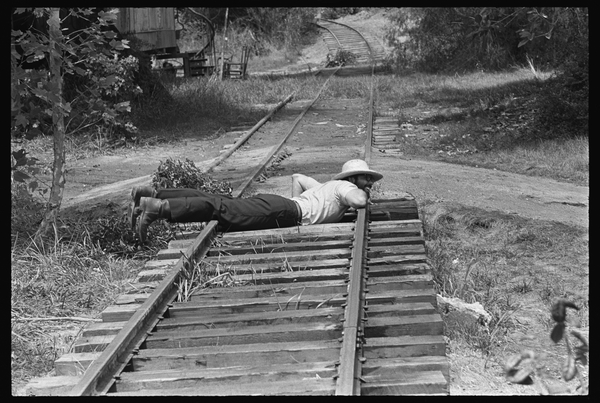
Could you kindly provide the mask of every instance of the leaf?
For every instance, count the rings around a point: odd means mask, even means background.
[[[119,112],[127,112],[131,111],[130,102],[128,101],[124,101],[126,102],[122,102],[115,105],[115,109]]]
[[[560,322],[555,325],[555,326],[551,333],[550,338],[555,342],[553,343],[557,343],[562,339],[565,327],[565,326],[564,322]]]
[[[27,179],[30,179],[30,176],[21,171],[17,170],[16,169],[13,173],[13,179],[18,182],[24,183]]]
[[[30,192],[33,192],[38,186],[38,182],[36,181],[31,181],[30,183],[29,181],[28,187],[30,190]]]
[[[586,337],[582,334],[580,330],[576,329],[571,329],[571,334],[581,341],[580,342],[584,345],[584,346],[589,347],[588,341],[587,341]]]
[[[564,380],[568,381],[572,380],[577,373],[577,368],[575,364],[575,360],[573,356],[569,353],[566,358],[565,362],[563,366],[562,375]]]
[[[519,354],[515,354],[507,359],[504,366],[505,370],[506,373],[510,373],[512,371],[516,371],[517,367],[521,361],[521,355]]]
[[[111,85],[116,82],[116,75],[112,75],[100,80],[100,86],[103,87],[107,87]]]
[[[554,321],[559,322],[564,322],[566,315],[565,300],[561,299],[558,299],[553,305],[551,309],[551,314]]]
[[[518,45],[518,47],[520,47],[524,45],[529,42],[529,39],[527,38],[522,40],[521,40]]]
[[[520,384],[530,384],[534,382],[529,375],[533,372],[533,368],[528,367],[520,369],[511,371],[507,375],[507,380],[510,382]]]
[[[77,66],[73,66],[72,68],[75,72],[76,73],[81,76],[85,76],[86,72],[87,71]]]
[[[22,114],[18,114],[16,118],[16,125],[19,125],[25,128],[28,124],[29,122],[27,118]]]

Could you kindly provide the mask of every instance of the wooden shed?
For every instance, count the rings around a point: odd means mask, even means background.
[[[177,27],[175,21],[175,9],[170,7],[159,8],[119,8],[116,24],[117,29],[123,34],[133,35],[143,41],[143,47],[140,49],[152,53],[169,53],[178,52],[177,41]]]

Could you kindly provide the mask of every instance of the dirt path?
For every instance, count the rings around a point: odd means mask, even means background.
[[[390,198],[410,193],[421,203],[427,200],[439,203],[458,203],[490,210],[498,210],[530,218],[555,221],[588,228],[589,222],[589,188],[542,178],[521,175],[495,170],[457,165],[441,162],[409,159],[374,152],[371,165],[385,175],[377,189],[381,197]],[[110,201],[125,206],[131,187],[150,183],[150,175],[166,157],[183,160],[188,157],[199,166],[209,164],[227,144],[232,144],[239,133],[229,133],[217,139],[203,141],[191,139],[179,143],[149,148],[133,153],[99,157],[72,162],[64,196],[64,207],[80,209],[101,207]],[[364,137],[364,119],[361,102],[354,100],[338,100],[334,108],[318,102],[290,139],[288,149],[292,156],[284,161],[276,175],[263,184],[255,184],[253,192],[266,192],[289,195],[292,172],[303,172],[323,182],[339,171],[345,155],[360,156]],[[268,130],[283,130],[274,123],[268,123],[250,140],[250,144],[261,142],[261,132]],[[304,106],[307,101],[298,101],[285,108],[293,114]],[[350,154],[341,151],[342,147],[352,147]],[[291,118],[287,112],[286,121]]]

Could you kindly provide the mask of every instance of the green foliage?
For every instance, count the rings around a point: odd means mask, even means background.
[[[338,49],[336,53],[333,57],[329,54],[327,54],[327,59],[325,67],[333,67],[349,65],[355,64],[356,60],[356,55],[352,52],[341,49]]]
[[[557,67],[574,52],[570,45],[578,40],[588,41],[587,9],[548,7],[537,8],[509,7],[471,7],[469,8],[402,8],[391,15],[391,24],[386,36],[388,43],[394,47],[392,58],[398,68],[411,68],[430,72],[460,70],[469,70],[477,68],[498,69],[509,67],[517,63],[525,63],[527,54],[538,64],[546,66]]]
[[[21,46],[28,61],[39,60],[50,52],[60,52],[62,56],[62,69],[64,80],[64,87],[62,91],[53,84],[49,76],[45,71],[25,70],[18,64],[20,56],[14,49],[11,53],[11,135],[31,137],[41,134],[51,134],[52,118],[52,105],[58,104],[65,120],[67,134],[77,132],[83,129],[92,127],[110,134],[117,132],[134,133],[137,129],[123,115],[130,110],[130,99],[141,92],[132,79],[138,68],[137,59],[133,57],[119,58],[120,52],[128,47],[127,41],[115,40],[115,33],[111,31],[102,31],[102,27],[114,24],[117,14],[110,12],[100,12],[96,21],[92,21],[90,26],[61,39],[60,49],[50,49],[47,34],[31,29],[24,32],[18,31],[10,31],[13,44]],[[84,17],[91,13],[90,9],[69,9],[72,16]],[[36,9],[37,14],[48,15],[49,9]],[[15,14],[23,12],[17,8]]]
[[[337,19],[347,15],[351,15],[355,14],[359,12],[360,8],[356,7],[329,7],[321,9],[321,18],[326,19],[332,20],[333,19]]]
[[[316,9],[308,7],[281,7],[251,7],[247,8],[229,8],[228,15],[228,31],[238,31],[244,33],[242,42],[231,47],[241,48],[241,46],[248,46],[255,55],[267,54],[268,50],[267,44],[293,49],[304,43],[309,33],[317,29],[311,24],[316,14]],[[225,20],[225,8],[195,8],[199,12],[208,17],[218,29],[223,29]],[[191,12],[184,10],[180,10],[185,14]]]
[[[165,162],[161,161],[158,168],[154,173],[152,179],[152,185],[155,189],[166,188],[185,188],[198,189],[209,193],[226,195],[231,196],[232,190],[229,182],[212,179],[209,175],[203,173],[200,169],[195,166],[194,162],[186,158],[185,162],[168,158]]]

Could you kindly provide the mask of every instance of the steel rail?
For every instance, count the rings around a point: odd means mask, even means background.
[[[338,50],[339,49],[343,48],[342,47],[341,41],[338,38],[333,31],[328,28],[324,26],[318,24],[318,23],[314,25],[316,25],[321,28],[324,29],[330,33],[337,42],[339,46]],[[322,21],[326,21],[328,20],[324,20]]]
[[[139,347],[146,335],[152,329],[173,300],[177,291],[175,285],[184,271],[188,260],[181,257],[170,272],[119,332],[115,338],[102,353],[88,368],[83,376],[70,392],[69,396],[79,396],[101,394],[106,393],[112,384],[114,377],[122,371],[130,359],[135,348]],[[217,221],[211,221],[194,241],[186,250],[185,256],[192,261],[206,253],[216,232]]]
[[[340,355],[340,364],[335,395],[360,395],[360,387],[361,361],[359,355],[362,350],[360,340],[364,334],[362,325],[364,317],[364,268],[366,261],[366,237],[368,221],[368,208],[358,209],[351,259],[351,264],[349,276],[348,297],[345,310],[342,345]]]
[[[189,246],[170,272],[128,321],[98,358],[92,362],[81,379],[71,390],[68,395],[73,396],[107,394],[114,381],[126,366],[147,335],[158,323],[178,293],[175,285],[184,272],[189,261],[193,262],[203,257],[210,247],[210,243],[216,235],[217,221],[213,220],[209,222],[193,243]],[[301,119],[320,96],[331,78],[339,69],[338,67],[327,79],[316,96],[295,121],[287,135],[274,147],[253,173],[235,192],[235,197],[239,197],[266,166],[287,140]],[[281,106],[293,96],[293,94],[280,104]],[[279,107],[269,113],[269,118]]]
[[[339,25],[347,28],[355,32],[363,39],[367,46],[369,50],[369,58],[372,65],[373,63],[373,52],[371,47],[368,41],[361,32],[354,28],[348,25],[344,24],[334,21],[324,19],[320,19],[320,20]],[[336,41],[337,39],[339,44],[340,43],[340,47],[342,47],[341,43],[340,42],[338,38],[336,36]],[[332,31],[328,29],[329,31],[333,33]]]
[[[348,290],[348,298],[345,313],[345,317],[339,369],[335,395],[361,395],[362,349],[362,341],[364,337],[365,304],[367,260],[366,256],[367,246],[367,235],[369,211],[368,205],[367,208],[359,209],[356,220],[355,235],[352,251]],[[369,105],[369,115],[367,125],[367,134],[365,144],[364,160],[369,164],[371,159],[374,103],[374,66],[371,47],[360,32],[370,51],[369,58],[371,65],[371,83]]]

